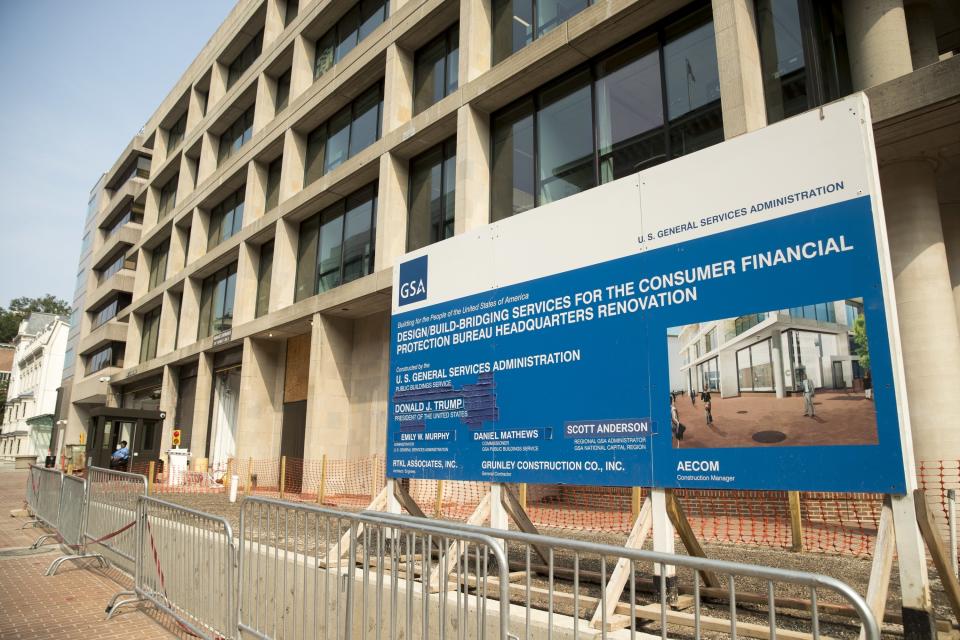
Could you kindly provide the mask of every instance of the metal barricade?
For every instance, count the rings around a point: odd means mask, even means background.
[[[142,495],[137,504],[137,540],[133,598],[117,601],[124,592],[114,596],[107,608],[108,620],[117,609],[125,604],[147,600],[176,619],[181,626],[191,634],[212,640],[236,638],[235,597],[236,588],[234,568],[236,557],[232,528],[226,519]]]
[[[56,530],[58,525],[60,501],[63,481],[63,473],[59,470],[31,466],[31,477],[35,468],[39,470],[39,478],[36,502],[36,508],[34,512],[34,520],[29,523]],[[30,548],[38,548],[47,538],[52,537],[55,533],[47,533],[40,536]]]
[[[266,498],[246,498],[241,505],[239,551],[238,630],[244,636],[264,639],[415,638],[508,638],[510,615],[508,561],[500,544],[487,533],[455,531],[441,523],[426,521],[388,522],[378,514],[357,514]],[[434,559],[434,553],[448,548],[452,551]],[[444,580],[430,580],[436,572],[443,572]]]
[[[133,575],[136,559],[136,533],[135,529],[138,498],[147,495],[147,480],[145,476],[93,467],[87,467],[87,501],[82,538],[85,553],[83,557],[97,556],[115,564],[121,569]],[[99,553],[86,553],[92,548]]]
[[[442,525],[462,534],[485,535],[505,542],[508,549],[510,569],[523,577],[510,585],[510,597],[523,603],[520,638],[578,637],[588,632],[604,639],[615,629],[635,630],[655,624],[662,639],[682,626],[698,640],[703,632],[726,634],[730,637],[777,638],[777,607],[790,611],[792,629],[805,626],[814,640],[820,637],[825,617],[833,624],[844,624],[841,617],[857,619],[865,640],[880,640],[878,622],[863,598],[849,585],[825,575],[692,556],[668,554],[597,543],[446,522]],[[690,600],[681,612],[674,609],[677,602],[674,579],[668,583],[667,574],[690,580]],[[409,525],[429,521],[407,515],[366,512],[388,524]],[[616,579],[623,589],[623,601],[617,588],[616,602],[607,602],[607,586]],[[764,616],[739,610],[738,603],[759,605],[765,609]],[[825,600],[820,592],[827,591],[834,597]],[[584,595],[584,586],[597,595]],[[809,599],[795,597],[804,592]]]
[[[54,575],[61,564],[69,560],[77,560],[91,557],[97,559],[102,567],[107,567],[106,560],[98,554],[89,557],[86,553],[86,546],[84,538],[88,500],[87,481],[83,478],[71,475],[64,475],[60,506],[58,533],[60,540],[73,552],[56,558],[48,568],[45,575],[50,576]]]
[[[36,516],[39,505],[40,489],[40,479],[42,468],[31,464],[29,470],[26,486],[26,502],[31,513],[34,519]],[[36,522],[35,519],[23,526]]]

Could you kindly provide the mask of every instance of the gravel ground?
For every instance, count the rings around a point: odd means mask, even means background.
[[[709,558],[823,574],[840,580],[865,595],[871,566],[869,558],[825,554],[803,553],[754,546],[705,543],[703,547]],[[225,517],[239,534],[240,503],[231,504],[220,494],[159,495],[159,498]],[[339,533],[333,525],[325,536],[321,527],[299,520],[295,526],[292,520],[269,536],[272,542],[284,536],[291,538],[295,529],[298,548],[312,550],[317,542],[323,548],[324,538],[339,538]],[[835,637],[854,638],[859,634],[851,619],[821,614],[820,633]],[[778,628],[807,632],[811,630],[810,613],[777,607]],[[620,545],[626,541],[624,535],[560,530],[541,530],[547,535]],[[950,620],[952,616],[939,578],[931,571],[931,586],[935,608],[939,617]],[[738,609],[738,622],[769,623],[766,605],[741,605]],[[637,565],[638,605],[660,601],[653,594],[641,590],[641,580],[650,580],[653,567]],[[763,581],[742,577],[736,580],[736,592],[766,594],[767,586]],[[899,612],[899,578],[895,563],[888,598],[888,612]],[[807,587],[782,584],[776,588],[776,597],[810,598]],[[727,602],[704,602],[702,615],[728,619],[729,609]],[[600,571],[600,558],[583,556],[579,561],[581,574]],[[600,597],[600,586],[581,578],[578,593],[584,596]],[[554,557],[556,567],[573,568],[573,553],[558,549]],[[519,545],[510,545],[510,561],[525,566],[527,549]],[[684,638],[693,637],[692,628],[668,625],[669,637]],[[817,591],[818,601],[828,603],[843,603],[843,599],[831,591],[823,589]],[[680,567],[677,572],[678,584],[683,588],[692,586],[692,571]],[[554,612],[573,615],[573,604],[557,597],[554,603]],[[902,627],[887,623],[883,628],[884,637],[902,636]],[[558,577],[555,581],[557,591],[573,592],[573,583]],[[533,573],[531,585],[545,588],[549,583],[543,575]],[[589,619],[594,605],[580,603],[580,616]],[[531,599],[532,606],[546,609],[546,598],[535,595]],[[659,623],[649,623],[642,628],[649,633],[659,633]],[[729,637],[727,633],[712,633],[704,631],[702,638]],[[687,552],[678,538],[676,548],[678,555]],[[607,559],[607,572],[612,571],[615,561]],[[531,554],[531,563],[541,562],[535,554]],[[521,603],[526,601],[512,596],[514,602]],[[525,577],[514,581],[525,585]],[[726,579],[721,576],[721,583],[726,588]],[[652,548],[649,539],[644,548]],[[624,602],[629,597],[625,590]]]

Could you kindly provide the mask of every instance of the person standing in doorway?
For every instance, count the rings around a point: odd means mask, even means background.
[[[815,417],[814,400],[815,390],[815,386],[812,380],[808,377],[804,377],[802,384],[802,388],[804,401],[804,415],[811,418]]]
[[[712,400],[711,395],[709,391],[704,391],[702,397],[704,404],[706,423],[708,427],[713,426],[712,405]]]
[[[127,441],[123,440],[116,450],[111,456],[110,465],[111,469],[125,469],[130,457],[130,452]]]

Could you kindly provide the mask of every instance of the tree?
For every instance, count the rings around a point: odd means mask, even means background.
[[[861,313],[856,319],[853,327],[854,337],[854,341],[856,345],[856,354],[859,358],[859,362],[864,371],[865,376],[869,376],[870,366],[870,359],[868,347],[868,341],[865,324],[865,315]]]
[[[21,321],[33,312],[50,313],[65,316],[69,316],[71,310],[69,305],[64,301],[50,294],[38,298],[20,297],[12,300],[6,309],[0,308],[0,343],[10,342],[16,337]]]

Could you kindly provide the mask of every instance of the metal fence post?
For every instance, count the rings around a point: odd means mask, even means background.
[[[147,494],[151,496],[154,492],[155,472],[155,462],[151,460],[148,464],[147,477]]]
[[[791,525],[791,530],[792,542],[791,551],[796,552],[803,552],[803,534],[802,519],[800,499],[800,491],[788,491],[788,497]]]
[[[325,497],[325,491],[327,468],[327,458],[326,454],[322,454],[321,461],[320,479],[317,496],[317,504],[323,504]]]
[[[284,499],[285,486],[286,456],[280,456],[280,466],[279,489],[279,495],[280,499]]]

